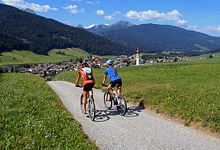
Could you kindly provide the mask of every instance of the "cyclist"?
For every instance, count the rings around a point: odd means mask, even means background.
[[[92,88],[94,87],[95,81],[93,77],[93,73],[91,67],[90,69],[86,61],[83,61],[82,66],[82,67],[79,72],[76,82],[76,87],[80,86],[79,85],[78,86],[81,75],[83,79],[83,91],[84,103],[83,101],[84,106],[84,110],[83,114],[86,114],[86,110],[87,96],[89,91],[92,99],[93,97],[93,92]]]
[[[103,82],[102,86],[103,85],[105,85],[106,79],[108,75],[110,80],[111,81],[109,87],[108,85],[108,90],[111,96],[111,99],[113,99],[113,93],[112,88],[114,88],[117,84],[118,92],[117,90],[118,95],[121,95],[121,90],[122,84],[121,77],[118,75],[117,70],[113,65],[114,60],[113,62],[113,60],[109,60],[105,63],[109,66],[108,67],[105,71]]]

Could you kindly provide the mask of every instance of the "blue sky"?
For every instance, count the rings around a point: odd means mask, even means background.
[[[160,24],[173,25],[181,27],[189,30],[193,30],[205,33],[211,35],[220,37],[220,0],[153,0],[0,0],[0,3],[9,5],[14,6],[18,8],[29,8],[35,11],[37,14],[45,17],[54,19],[60,22],[75,26],[79,24],[83,25],[85,28],[91,25],[108,24],[112,24],[116,22],[121,20],[125,20],[130,22],[134,24],[142,24],[153,23]]]

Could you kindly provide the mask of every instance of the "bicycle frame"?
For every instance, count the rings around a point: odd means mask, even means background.
[[[95,107],[95,103],[93,98],[91,97],[90,92],[90,90],[87,95],[86,103],[89,105],[87,105],[89,109],[89,116],[92,121],[94,121],[96,112]],[[84,105],[83,107],[84,99],[83,94],[82,92],[80,102],[80,106],[83,113]]]
[[[118,103],[117,98],[118,100],[118,95],[117,91],[116,91],[112,89],[112,90],[114,97],[114,105],[117,105]]]
[[[116,105],[118,112],[121,116],[124,116],[127,111],[127,104],[126,100],[122,95],[118,95],[118,93],[117,93],[119,88],[118,87],[116,84],[117,89],[115,91],[114,88],[111,88],[113,95],[114,99],[113,100],[110,98],[111,96],[110,92],[108,91],[104,93],[104,104],[105,106],[109,111],[112,107],[112,100],[114,103],[114,105]],[[108,87],[107,85],[103,85],[103,86]],[[120,102],[119,100],[120,98]]]

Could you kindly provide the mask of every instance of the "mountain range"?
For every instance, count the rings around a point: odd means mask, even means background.
[[[199,32],[187,30],[179,27],[168,25],[148,24],[134,25],[126,21],[120,21],[112,25],[101,25],[95,26],[91,28],[84,28],[86,30],[99,35],[107,38],[113,41],[133,49],[133,52],[138,46],[142,52],[152,52],[175,51],[185,52],[194,51],[206,51],[219,48],[220,46],[220,38],[207,35]]]
[[[160,53],[164,51],[175,51],[189,54],[189,52],[206,52],[220,48],[220,38],[211,36],[198,32],[188,30],[178,27],[169,25],[147,24],[135,25],[127,21],[122,20],[111,25],[104,24],[90,27],[91,28],[75,27],[64,24],[52,19],[47,18],[36,15],[31,9],[22,10],[6,5],[0,3],[0,53],[2,52],[14,50],[29,50],[34,52],[34,53],[47,55],[48,51],[55,48],[57,49],[72,48],[80,48],[92,54],[103,55],[114,55],[131,54],[135,53],[137,48],[139,48],[141,52],[145,52]]]
[[[28,10],[24,11],[13,7],[8,5],[0,4],[0,52],[10,51],[15,49],[18,50],[29,50],[34,52],[34,53],[47,55],[48,51],[55,48],[58,49],[73,48],[80,48],[92,54],[103,55],[114,55],[129,54],[130,52],[129,48],[116,43],[106,38],[97,35],[79,28],[70,26],[59,22],[55,20],[42,17],[38,15],[35,15],[32,11]]]
[[[120,21],[115,23],[111,25],[106,24],[98,25],[94,25],[91,27],[83,28],[90,32],[97,34],[101,34],[101,33],[113,30],[120,29],[133,26],[133,24],[127,21],[123,20]],[[82,28],[84,27],[80,26],[78,26]]]

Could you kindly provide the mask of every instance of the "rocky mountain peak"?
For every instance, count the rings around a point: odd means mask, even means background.
[[[33,14],[37,15],[36,14],[36,12],[29,8],[25,8],[27,9],[23,9],[23,11]]]
[[[112,26],[121,25],[125,27],[129,27],[134,25],[133,24],[127,21],[123,20],[122,20],[120,21],[119,21],[113,24]]]

